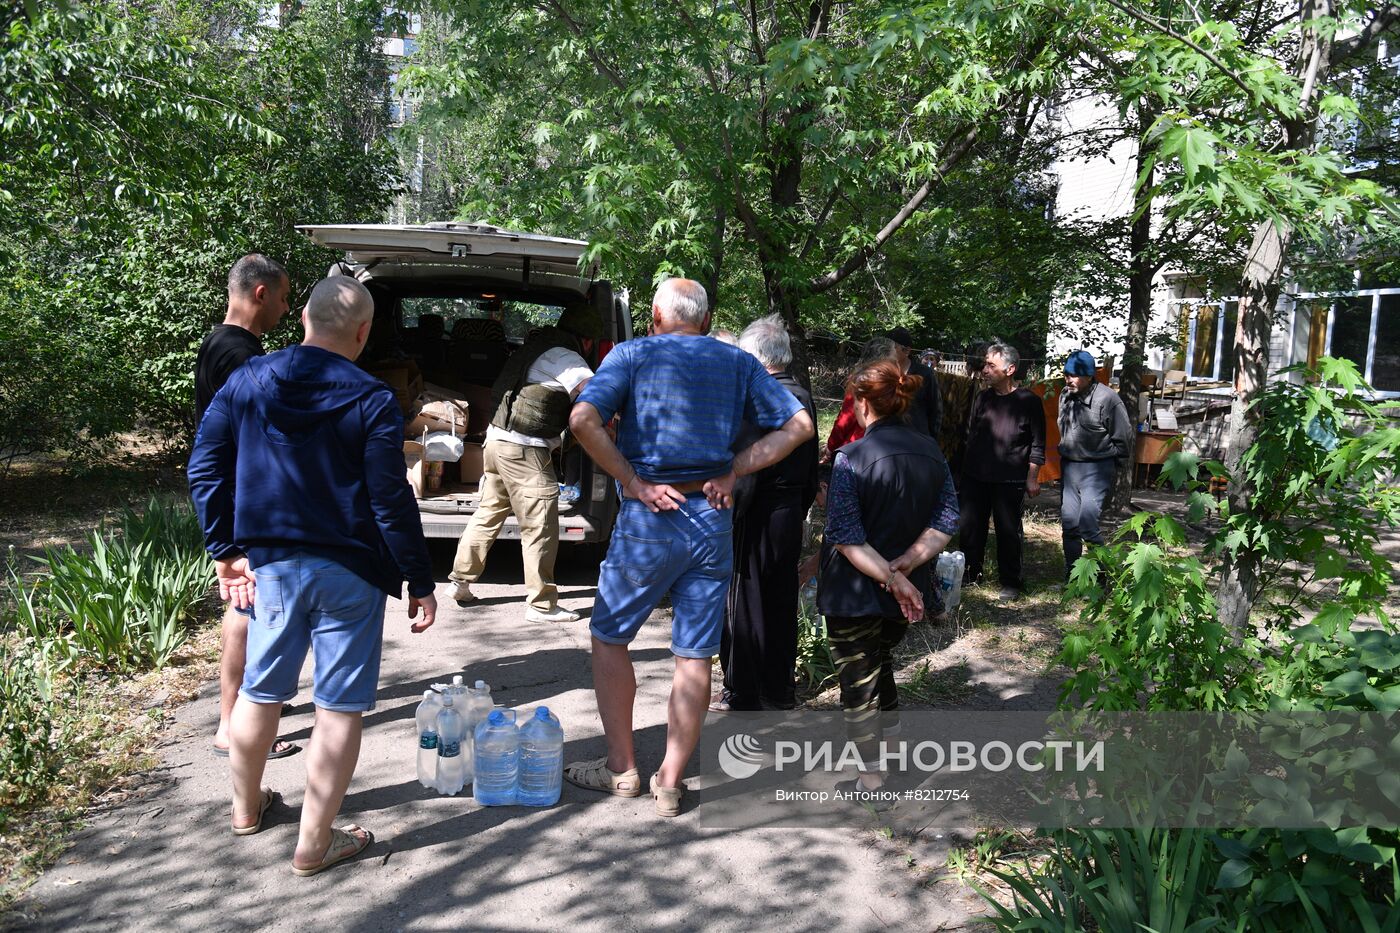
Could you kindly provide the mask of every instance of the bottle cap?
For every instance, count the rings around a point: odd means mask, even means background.
[[[475,683],[475,689],[480,690],[487,689],[487,684],[482,680],[478,679]]]
[[[536,708],[534,716],[535,719],[543,721],[548,721],[551,716],[549,709],[545,706],[541,706]]]
[[[447,694],[442,698],[442,702],[445,708],[453,707],[453,698],[451,694]]]
[[[454,686],[460,686],[464,683],[464,679],[462,675],[454,675],[452,681]]]
[[[424,691],[423,698],[425,701],[431,699],[434,694],[433,690],[429,689]]]
[[[501,710],[497,709],[491,712],[488,718],[488,722],[492,725],[500,725],[506,722],[504,714]]]

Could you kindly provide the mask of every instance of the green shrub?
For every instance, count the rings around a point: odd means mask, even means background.
[[[1223,466],[1176,454],[1164,473],[1188,490],[1192,521],[1218,510],[1223,521],[1204,549],[1208,556],[1235,560],[1247,553],[1256,571],[1257,618],[1276,634],[1276,647],[1253,631],[1234,639],[1217,618],[1214,578],[1200,557],[1188,551],[1183,527],[1167,516],[1145,513],[1133,516],[1106,547],[1095,548],[1075,565],[1067,595],[1087,599],[1086,626],[1066,637],[1059,659],[1072,673],[1060,696],[1061,709],[1084,705],[1097,710],[1350,710],[1392,713],[1400,709],[1400,636],[1391,631],[1384,605],[1391,583],[1389,562],[1377,551],[1379,529],[1400,519],[1400,491],[1392,482],[1400,435],[1363,397],[1367,392],[1350,363],[1326,359],[1305,385],[1273,384],[1258,403],[1269,428],[1242,459],[1243,477],[1252,491],[1252,511],[1233,515],[1194,479],[1200,470],[1223,477]],[[993,925],[1003,930],[1331,930],[1400,931],[1400,836],[1394,828],[1367,826],[1366,814],[1345,799],[1328,803],[1332,829],[1224,831],[1151,827],[1132,830],[1065,829],[1053,831],[1041,861],[994,872],[1014,893],[1011,907],[997,905]],[[1364,741],[1353,754],[1315,753],[1297,743],[1275,743],[1287,782],[1318,787],[1345,768],[1349,780],[1400,803],[1400,778],[1378,766]],[[1369,740],[1394,741],[1393,728],[1382,720]],[[1362,614],[1379,620],[1380,629],[1352,626]],[[1306,795],[1320,815],[1326,794]],[[1318,609],[1313,623],[1297,625],[1308,609]]]
[[[189,507],[152,499],[142,513],[126,510],[114,535],[95,530],[89,537],[86,549],[46,548],[43,557],[32,558],[46,570],[26,584],[12,569],[9,587],[16,627],[40,646],[39,651],[62,665],[84,660],[109,668],[124,669],[142,665],[164,666],[182,643],[197,604],[208,597],[213,583],[213,566],[204,551],[196,518]]]

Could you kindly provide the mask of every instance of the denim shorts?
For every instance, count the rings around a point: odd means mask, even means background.
[[[246,663],[240,695],[259,704],[283,703],[296,696],[301,669],[309,648],[314,655],[313,700],[317,707],[341,713],[373,710],[380,666],[386,594],[335,561],[300,553],[290,558],[265,564],[256,569],[255,611],[249,625]]]
[[[600,578],[590,627],[592,635],[606,644],[628,645],[664,595],[670,594],[673,612],[671,651],[679,658],[709,658],[718,653],[733,562],[731,511],[712,509],[702,494],[693,494],[677,509],[654,514],[637,499],[623,499]]]

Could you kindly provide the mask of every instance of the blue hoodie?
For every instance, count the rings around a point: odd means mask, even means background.
[[[199,428],[188,469],[191,491],[209,553],[216,558],[246,554],[253,569],[301,552],[333,560],[391,596],[399,597],[405,579],[411,596],[421,597],[434,591],[429,555],[415,498],[406,478],[402,416],[391,389],[344,357],[316,347],[298,345],[251,361],[233,373],[214,398]]]

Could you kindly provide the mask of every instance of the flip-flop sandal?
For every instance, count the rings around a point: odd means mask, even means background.
[[[259,812],[255,823],[245,827],[231,826],[233,834],[237,836],[245,836],[255,834],[261,831],[264,817],[277,798],[277,794],[269,787],[263,787]]]
[[[332,828],[331,839],[325,855],[319,864],[310,868],[299,868],[294,865],[292,870],[295,875],[302,877],[313,876],[339,863],[358,856],[374,842],[374,835],[356,824],[349,824],[343,828]],[[363,832],[363,838],[354,834]]]
[[[295,754],[300,750],[300,746],[290,742],[279,740],[274,743],[267,756],[268,760],[279,759]],[[212,752],[216,757],[229,758],[229,749],[211,745]]]
[[[564,768],[564,778],[572,784],[587,789],[622,797],[638,797],[642,793],[640,776],[635,768],[623,773],[616,773],[607,768],[605,757],[594,760],[571,763]]]

